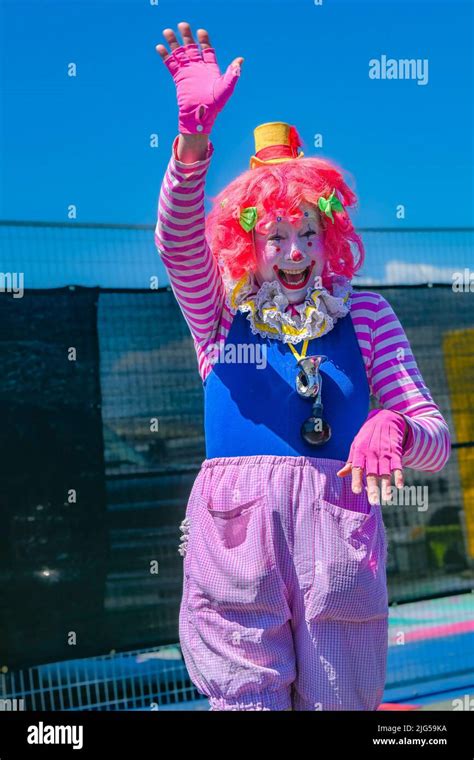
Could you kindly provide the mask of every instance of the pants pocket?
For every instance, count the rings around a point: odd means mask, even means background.
[[[386,544],[385,531],[380,506],[372,504],[368,514],[351,511],[320,498],[313,505],[312,562],[312,583],[305,593],[305,620],[322,619],[361,622],[386,617],[388,613],[388,599],[386,581]]]
[[[248,543],[249,525],[255,510],[264,509],[266,500],[264,494],[259,494],[237,505],[231,501],[210,499],[206,506],[208,512],[212,517],[212,521],[215,532],[223,547],[227,549],[235,549]],[[265,552],[260,552],[260,559],[268,563],[272,563],[271,552]],[[261,529],[264,523],[254,518],[254,522],[260,522]],[[266,553],[266,558],[262,557]]]
[[[277,564],[273,538],[272,513],[266,494],[261,492],[243,495],[236,501],[234,492],[218,489],[207,496],[202,495],[193,515],[191,528],[192,542],[191,555],[187,557],[187,572],[192,588],[189,604],[191,614],[210,609],[220,611],[230,618],[237,615],[248,616],[258,612],[286,620],[290,617],[285,586]]]

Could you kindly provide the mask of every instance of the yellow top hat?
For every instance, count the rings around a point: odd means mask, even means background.
[[[270,122],[259,125],[254,129],[255,153],[250,160],[250,169],[271,164],[277,164],[305,156],[303,152],[298,152],[298,147],[302,145],[301,140],[295,127],[284,122]]]

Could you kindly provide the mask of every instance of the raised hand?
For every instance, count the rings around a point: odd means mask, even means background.
[[[242,57],[235,58],[229,65],[224,74],[220,73],[214,49],[211,45],[207,31],[199,28],[197,34],[201,50],[194,40],[189,23],[182,22],[177,25],[184,43],[179,43],[173,29],[164,29],[163,34],[171,49],[171,55],[163,44],[158,44],[155,48],[170,72],[176,85],[177,99],[179,109],[178,126],[180,134],[198,134],[209,135],[218,113],[222,110],[232,94],[241,71]]]

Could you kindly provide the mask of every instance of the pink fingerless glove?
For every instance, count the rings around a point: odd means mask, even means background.
[[[370,412],[366,421],[353,441],[347,461],[351,463],[353,467],[362,467],[366,473],[379,476],[388,475],[395,469],[402,469],[402,456],[411,443],[411,431],[409,427],[405,444],[403,443],[406,426],[407,424],[401,414],[385,409],[375,409]]]
[[[180,133],[191,134],[210,134],[213,125],[218,113],[222,110],[233,91],[240,74],[240,66],[236,64],[229,64],[223,76],[220,72],[214,48],[205,48],[200,51],[197,43],[191,43],[174,49],[164,62],[174,79],[177,90],[177,98],[179,110],[178,127]]]

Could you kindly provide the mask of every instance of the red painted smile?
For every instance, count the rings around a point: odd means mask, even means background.
[[[303,269],[299,268],[289,269],[281,269],[275,264],[273,268],[280,282],[288,289],[299,289],[305,286],[308,282],[315,263],[313,260],[310,265]]]

